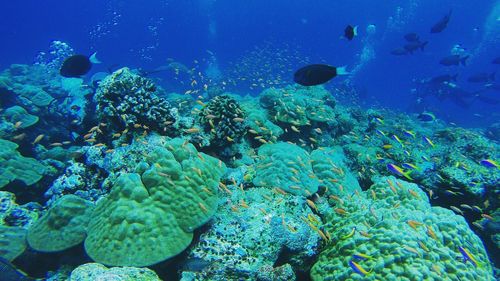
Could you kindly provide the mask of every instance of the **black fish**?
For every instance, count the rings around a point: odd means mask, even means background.
[[[82,76],[86,74],[91,70],[92,64],[96,64],[101,62],[96,58],[96,53],[95,53],[89,57],[82,55],[74,55],[69,57],[65,59],[60,69],[60,74],[64,77],[73,78],[77,78]]]
[[[439,33],[443,31],[446,28],[451,16],[452,12],[452,10],[451,9],[447,15],[446,15],[440,20],[435,24],[432,27],[430,32],[433,33]]]
[[[498,57],[494,59],[492,61],[493,64],[500,64],[500,57]]]
[[[466,64],[466,60],[467,60],[469,56],[461,57],[458,55],[451,55],[440,60],[440,64],[447,66],[455,65],[459,65],[460,63],[465,66]]]
[[[406,41],[411,42],[419,41],[419,36],[415,33],[409,33],[404,36],[404,37]]]
[[[496,80],[495,79],[495,74],[494,72],[490,74],[486,73],[480,73],[473,75],[468,78],[468,82],[475,83],[485,83]]]
[[[393,55],[399,55],[397,56],[403,55],[407,55],[409,51],[404,48],[398,48],[391,51],[392,56]]]
[[[344,36],[350,41],[356,36],[357,36],[357,26],[353,26],[349,25],[345,28],[344,32]]]
[[[414,42],[410,42],[406,44],[405,43],[404,49],[406,49],[410,54],[414,53],[412,52],[418,49],[421,49],[421,51],[424,51],[424,47],[428,44],[428,41],[423,42],[417,41],[412,41]]]
[[[7,260],[1,257],[0,258],[0,281],[27,281],[36,280],[36,279],[29,277],[23,272],[19,270]]]
[[[331,79],[338,75],[346,75],[348,74],[345,69],[345,67],[336,67],[324,64],[313,64],[301,68],[295,72],[294,77],[294,81],[299,84],[305,86],[311,86],[323,84],[327,82]]]
[[[444,75],[440,75],[432,78],[429,82],[429,83],[436,84],[453,81],[456,81],[458,74],[452,75],[446,74]]]

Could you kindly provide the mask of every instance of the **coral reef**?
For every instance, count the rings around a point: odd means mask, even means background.
[[[212,227],[200,236],[200,240],[191,250],[182,272],[182,280],[236,280],[240,279],[251,280],[282,280],[287,277],[291,280],[296,280],[296,275],[292,267],[298,270],[306,271],[313,257],[318,252],[321,237],[301,219],[318,219],[307,206],[305,198],[299,196],[285,195],[278,193],[266,188],[255,188],[243,190],[235,186],[227,186],[228,190],[232,190],[227,198],[221,198],[220,206],[213,220]],[[275,266],[279,259],[280,266]]]
[[[46,170],[45,166],[35,159],[24,157],[17,151],[18,146],[17,144],[6,140],[0,139],[0,188],[15,180],[19,180],[28,186],[34,184],[40,180]]]
[[[108,268],[100,264],[94,263],[90,263],[81,265],[72,271],[69,280],[74,281],[84,281],[107,280],[134,281],[160,281],[159,277],[152,270],[145,268],[123,267],[116,267]]]
[[[98,122],[106,124],[103,129],[110,133],[122,132],[125,130],[152,130],[164,134],[170,134],[173,128],[172,124],[176,123],[174,108],[170,105],[166,99],[159,97],[156,92],[158,90],[152,81],[132,72],[127,68],[123,68],[114,72],[101,81],[93,100],[98,104],[96,110]]]
[[[156,149],[147,158],[147,162],[140,163],[137,168],[137,173],[123,174],[118,178],[109,195],[98,203],[93,215],[93,219],[88,228],[88,234],[85,244],[86,251],[96,261],[110,265],[133,266],[145,266],[160,262],[179,253],[189,245],[193,236],[192,231],[207,222],[215,212],[217,204],[217,192],[218,180],[226,168],[223,163],[207,155],[197,152],[193,145],[184,143],[182,139],[175,139]]]
[[[26,229],[19,227],[12,227],[0,225],[0,257],[5,259],[11,261],[23,253],[26,248]]]
[[[52,252],[64,250],[80,243],[85,239],[87,225],[91,217],[90,215],[93,210],[93,204],[74,195],[65,195],[55,202],[51,208],[38,220],[30,227],[27,236],[27,240],[31,248],[44,252]]]
[[[330,230],[332,241],[320,255],[318,260],[311,270],[312,280],[334,280],[339,279],[366,280],[442,280],[445,276],[450,279],[464,280],[469,279],[494,280],[491,266],[481,240],[469,228],[463,217],[456,215],[451,211],[438,207],[431,207],[425,194],[416,185],[399,180],[393,177],[381,177],[374,180],[375,184],[368,190],[351,197],[345,197],[342,202],[334,201],[336,211],[332,212],[326,208],[322,211],[326,221],[325,227]],[[467,259],[464,255],[466,251],[471,256]],[[342,208],[342,212],[337,211]]]
[[[278,89],[272,88],[264,90],[260,95],[260,102],[263,107],[269,110],[273,120],[297,126],[311,125],[312,122],[327,122],[334,121],[335,117],[335,113],[333,109],[336,103],[331,94],[321,86],[317,87],[301,87],[287,86],[289,87]]]
[[[198,116],[199,121],[206,136],[203,141],[208,141],[208,145],[216,147],[223,147],[230,146],[241,141],[246,132],[246,125],[245,119],[246,115],[236,100],[228,95],[221,95],[215,97],[206,104],[203,107]]]
[[[295,145],[287,143],[277,143],[275,144],[266,144],[261,146],[258,151],[259,159],[256,168],[256,175],[253,181],[254,185],[259,186],[263,186],[280,190],[282,192],[288,192],[296,195],[309,196],[315,193],[318,189],[319,182],[313,172],[310,160],[310,155],[303,149]]]

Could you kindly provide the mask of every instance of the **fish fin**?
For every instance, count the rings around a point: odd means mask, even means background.
[[[409,180],[413,180],[413,179],[410,175],[412,171],[413,170],[408,170],[410,171],[405,172],[402,174],[405,178]]]
[[[358,26],[354,26],[353,31],[354,36],[357,36],[358,34]]]
[[[100,64],[101,62],[97,57],[97,51],[93,53],[89,58],[89,59],[92,64]]]
[[[351,73],[346,70],[346,66],[341,66],[343,67],[337,67],[336,70],[337,75],[348,75]]]
[[[420,47],[421,51],[424,51],[424,47],[428,44],[428,41],[426,41],[422,43]]]
[[[466,61],[469,57],[469,55],[466,56],[460,59],[460,63],[461,62],[463,66],[466,66]]]

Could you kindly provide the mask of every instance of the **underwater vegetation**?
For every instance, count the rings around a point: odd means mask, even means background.
[[[293,85],[266,88],[257,96],[243,96],[224,91],[218,94],[198,92],[183,94],[168,93],[152,80],[129,68],[121,68],[104,77],[94,89],[77,78],[61,78],[50,65],[13,65],[0,74],[1,109],[0,170],[0,252],[3,272],[19,278],[46,278],[50,280],[98,280],[103,277],[124,280],[431,280],[495,280],[493,268],[497,265],[499,208],[498,191],[500,175],[498,143],[487,138],[496,133],[493,127],[484,132],[453,127],[432,116],[414,116],[383,109],[364,109],[341,104],[322,86],[308,87]]]

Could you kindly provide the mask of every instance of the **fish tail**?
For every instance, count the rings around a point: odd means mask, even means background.
[[[346,70],[346,66],[340,66],[342,67],[337,67],[336,69],[337,75],[349,75],[350,73]]]
[[[89,59],[92,64],[100,64],[101,62],[97,57],[97,51],[93,53],[89,58]]]
[[[428,44],[428,41],[426,41],[422,43],[420,47],[421,51],[424,51],[425,46]]]
[[[466,66],[466,61],[469,57],[469,55],[466,56],[460,59],[460,63],[461,62],[463,66]]]
[[[358,34],[358,26],[354,26],[353,31],[354,36],[357,36]]]
[[[402,174],[406,179],[411,180],[413,181],[412,176],[411,178],[410,174],[412,171],[410,170],[406,172],[403,172]]]

